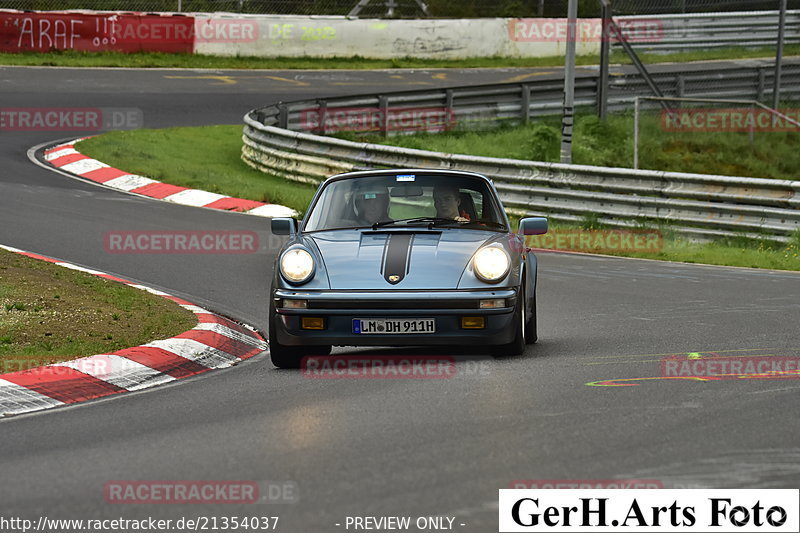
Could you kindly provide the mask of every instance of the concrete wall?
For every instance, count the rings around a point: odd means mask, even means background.
[[[194,14],[198,37],[195,42],[195,53],[230,56],[240,55],[269,57],[348,57],[357,56],[386,59],[402,57],[454,59],[472,57],[541,57],[564,55],[566,39],[566,21],[562,19],[500,19],[390,20],[311,16],[275,16],[227,14]],[[600,39],[594,37],[599,29],[599,19],[584,19],[581,24],[581,36],[577,48],[578,54],[599,53]],[[232,33],[243,35],[247,29],[246,38],[226,39],[224,28],[230,28]],[[217,28],[217,34],[210,30],[205,31],[210,39],[201,38],[204,26]]]

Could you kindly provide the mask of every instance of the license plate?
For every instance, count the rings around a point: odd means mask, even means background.
[[[353,319],[353,334],[414,334],[435,333],[435,319],[426,319],[411,318],[407,319]]]

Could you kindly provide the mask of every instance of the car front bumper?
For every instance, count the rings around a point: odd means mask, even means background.
[[[288,346],[339,345],[356,346],[486,346],[510,343],[515,336],[514,312],[517,301],[517,289],[504,288],[495,290],[399,291],[307,291],[288,289],[277,289],[272,296],[276,312],[275,323],[277,341]],[[394,318],[436,319],[436,332],[415,334],[358,334],[353,332],[353,319]],[[301,329],[301,318],[305,317],[323,317],[324,330]],[[484,329],[465,329],[461,327],[461,317],[485,317]],[[505,307],[479,309],[479,301],[487,299],[505,299]],[[286,300],[305,300],[308,308],[300,309],[283,307]]]

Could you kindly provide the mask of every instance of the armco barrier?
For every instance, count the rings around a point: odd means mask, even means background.
[[[740,235],[759,236],[785,242],[800,226],[800,181],[721,176],[572,165],[451,154],[348,141],[319,135],[340,124],[327,118],[342,112],[346,123],[348,110],[357,109],[356,116],[371,108],[377,115],[380,132],[420,131],[410,109],[449,109],[459,127],[484,126],[509,121],[521,122],[535,115],[558,109],[560,105],[555,87],[561,82],[544,81],[527,83],[441,89],[277,104],[252,111],[245,116],[242,159],[257,169],[299,181],[315,183],[335,173],[372,168],[446,168],[478,172],[492,177],[509,212],[521,215],[546,214],[557,220],[575,221],[590,213],[598,215],[603,223],[626,227],[643,219],[668,222],[684,233],[705,238]],[[752,68],[734,67],[721,73],[715,91],[727,95],[732,91],[752,97],[762,89],[758,63]],[[629,100],[646,89],[623,76],[616,80],[612,100],[615,107],[624,107]],[[787,63],[786,92],[796,94],[800,87],[800,62]],[[593,79],[582,78],[580,82],[586,92]],[[579,93],[589,104],[594,100],[588,92]],[[312,121],[303,121],[311,112],[318,118]],[[666,69],[658,75],[670,75]]]
[[[633,40],[632,45],[637,49],[665,53],[724,47],[774,47],[776,43],[779,18],[779,11],[752,11],[746,12],[676,14],[640,16],[621,16],[616,18],[620,23],[630,25],[635,28],[653,22],[659,27],[653,30],[654,38]],[[787,10],[785,44],[800,44],[800,11],[796,10]]]

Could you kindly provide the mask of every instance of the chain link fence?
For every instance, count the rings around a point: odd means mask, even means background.
[[[0,0],[0,9],[37,10],[41,11],[78,9],[120,11],[155,12],[231,12],[263,14],[322,15],[348,15],[358,5],[358,0],[113,0]],[[568,0],[498,0],[491,2],[484,0],[428,0],[423,2],[427,8],[427,16],[417,0],[369,0],[358,13],[358,17],[437,18],[532,17],[566,17]],[[614,15],[641,15],[675,13],[702,13],[767,10],[777,10],[779,5],[779,0],[612,0]],[[598,0],[579,0],[579,17],[600,17],[600,5]],[[800,0],[789,0],[789,9],[800,9]]]
[[[642,15],[696,13],[722,13],[742,11],[777,11],[780,6],[780,0],[611,0],[614,15]],[[788,9],[800,9],[800,0],[788,0]]]

